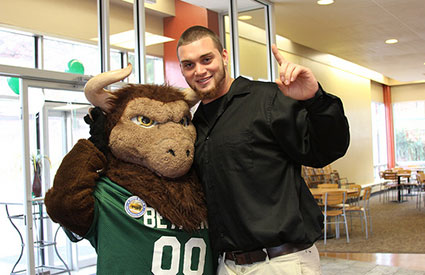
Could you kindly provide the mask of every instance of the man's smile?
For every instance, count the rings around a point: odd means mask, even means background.
[[[196,82],[200,84],[204,84],[208,83],[209,80],[212,79],[212,76],[210,76],[208,77],[196,80]]]

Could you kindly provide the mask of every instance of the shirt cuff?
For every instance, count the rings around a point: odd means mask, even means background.
[[[313,97],[309,99],[305,100],[299,100],[298,102],[302,105],[307,109],[309,109],[323,98],[323,95],[327,93],[324,91],[323,90],[319,82],[318,84],[319,88],[318,89]]]

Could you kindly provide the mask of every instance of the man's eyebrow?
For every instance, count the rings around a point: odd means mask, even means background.
[[[200,58],[201,59],[208,56],[213,54],[213,52],[208,52],[208,53],[201,55]],[[190,60],[181,60],[180,63],[191,63],[194,61]]]
[[[201,58],[205,57],[209,55],[212,55],[213,53],[214,52],[209,52],[203,55],[201,55]]]

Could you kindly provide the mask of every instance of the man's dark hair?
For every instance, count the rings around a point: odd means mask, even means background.
[[[198,40],[199,40],[205,37],[210,37],[212,40],[215,46],[220,53],[223,51],[223,47],[217,34],[205,27],[201,26],[192,26],[183,32],[178,41],[177,48],[177,56],[178,54],[178,50],[180,46],[186,45]]]

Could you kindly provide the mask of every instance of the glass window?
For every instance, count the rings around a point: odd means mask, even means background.
[[[79,43],[70,41],[46,37],[44,39],[44,69],[56,71],[76,73],[90,75],[95,75],[100,73],[100,59],[97,46],[93,45]]]
[[[164,75],[164,65],[163,58],[154,56],[147,55],[146,58],[146,83],[153,84],[164,84],[165,80]],[[136,77],[135,75],[134,68],[133,66],[133,71],[131,75],[129,76],[128,81],[131,83],[137,83]],[[134,64],[135,60],[134,56],[134,52],[130,52],[129,54],[128,52],[128,61],[133,64]]]
[[[27,67],[34,68],[35,66],[34,39],[34,37],[30,34],[10,30],[0,29],[0,64],[15,66]]]
[[[393,103],[394,128],[395,142],[395,154],[396,164],[399,166],[403,166],[421,164],[425,163],[425,101],[412,101],[408,102]]]
[[[110,69],[113,70],[119,69],[128,64],[122,64],[124,63],[123,56],[126,54],[117,50],[111,49],[111,50]]]
[[[372,102],[372,126],[373,148],[373,155],[374,173],[375,179],[379,179],[379,171],[385,170],[387,167],[387,152],[386,131],[385,110],[384,103],[380,102]]]
[[[163,84],[165,80],[164,79],[164,71],[163,58],[152,56],[146,56],[146,72],[147,78],[146,83],[155,84]]]

